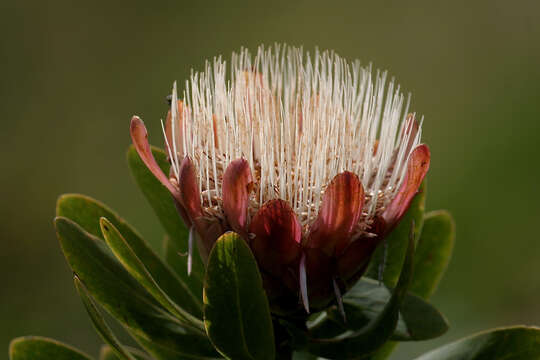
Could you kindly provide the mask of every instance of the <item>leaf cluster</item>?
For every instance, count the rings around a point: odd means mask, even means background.
[[[188,230],[183,223],[168,192],[145,167],[133,147],[128,152],[128,162],[135,180],[157,215],[166,232],[163,254],[156,253],[130,225],[105,205],[84,195],[70,194],[61,196],[58,201],[55,226],[62,250],[73,273],[74,283],[94,327],[105,343],[99,356],[100,360],[126,359],[131,360],[215,359],[254,360],[293,359],[386,359],[398,342],[432,339],[445,333],[448,328],[447,320],[429,301],[449,262],[454,242],[454,225],[451,215],[445,211],[424,212],[426,189],[424,183],[404,218],[375,253],[367,273],[343,298],[344,315],[336,304],[312,316],[281,317],[271,313],[258,267],[249,247],[238,234],[229,232],[218,239],[205,267],[194,248],[190,275],[187,270]],[[540,359],[540,329],[529,327],[511,327],[478,334],[427,353],[416,360],[475,359]],[[65,344],[43,337],[22,337],[12,341],[9,351],[11,360],[43,359],[61,359],[88,360],[92,358]],[[108,312],[141,347],[136,349],[123,345],[102,316],[102,311]],[[153,154],[165,173],[170,172],[164,151],[153,147]]]

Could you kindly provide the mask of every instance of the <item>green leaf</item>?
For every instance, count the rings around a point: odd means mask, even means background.
[[[116,337],[101,315],[96,305],[84,286],[76,275],[74,277],[74,283],[78,293],[91,319],[95,329],[104,341],[111,346],[121,359],[136,360],[124,347]]]
[[[202,300],[202,291],[205,271],[204,266],[200,260],[199,250],[195,239],[192,249],[192,257],[193,261],[191,274],[187,274],[187,251],[185,252],[178,246],[178,242],[171,240],[171,236],[165,233],[163,244],[165,260],[169,265],[184,281],[190,288],[194,294],[199,295]],[[196,266],[196,262],[200,264]]]
[[[430,304],[426,302],[421,298],[411,294],[403,300],[400,311],[403,321],[403,331],[396,331],[392,338],[393,340],[404,341],[418,341],[436,338],[447,332],[449,327],[446,318],[434,307]]]
[[[446,269],[448,263],[450,259],[454,242],[455,232],[455,226],[452,218],[450,214],[442,210],[425,213],[423,226],[415,255],[415,273],[412,281],[410,290],[425,299],[429,299],[435,290]],[[397,344],[391,342],[384,345],[371,360],[382,360],[387,359]]]
[[[343,298],[347,321],[344,322],[340,313],[334,306],[328,310],[329,319],[334,325],[334,336],[349,330],[360,330],[381,313],[391,297],[391,293],[386,287],[371,279],[361,279]],[[448,330],[447,321],[439,311],[419,297],[409,293],[404,299],[399,311],[400,315],[397,326],[392,336],[392,340],[405,341],[415,341],[432,339],[442,335]]]
[[[112,347],[108,345],[105,345],[101,347],[99,359],[102,360],[122,360],[112,348]],[[124,346],[125,349],[129,351],[129,352],[135,359],[140,360],[151,360],[151,358],[140,350]]]
[[[9,356],[11,360],[34,360],[38,359],[43,360],[91,360],[91,357],[70,346],[49,338],[33,336],[19,337],[11,341],[9,349]]]
[[[514,326],[516,327],[502,328],[491,330],[474,335],[444,346],[417,358],[416,360],[527,360],[540,359],[540,328],[523,326]]]
[[[174,250],[174,254],[183,253],[187,253],[188,245],[188,231],[176,208],[169,192],[155,177],[147,168],[140,158],[133,146],[129,147],[127,154],[128,165],[138,186],[153,209],[163,227],[169,236],[171,242],[171,246]],[[175,264],[174,268],[178,274],[198,298],[202,298],[202,284],[204,279],[205,269],[200,256],[194,251],[192,258],[193,262],[191,275],[187,275],[187,257],[175,256],[167,256],[167,260],[172,264]],[[166,155],[164,151],[155,147],[151,147],[152,153],[157,163],[165,174],[169,174],[170,168]],[[192,246],[196,250],[196,246]]]
[[[275,356],[273,329],[268,301],[263,288],[262,281],[256,262],[247,244],[238,234],[230,232],[219,237],[210,254],[204,286],[204,316],[207,332],[212,342],[219,352],[229,359],[240,360],[246,359],[273,360]]]
[[[100,220],[102,231],[106,241],[116,257],[122,264],[127,271],[166,309],[179,318],[186,327],[193,327],[196,329],[204,330],[203,323],[188,313],[171,300],[167,294],[161,289],[140,259],[135,254],[129,245],[119,232],[110,221],[103,217]]]
[[[414,234],[416,242],[422,230],[426,193],[427,189],[425,180],[420,187],[418,194],[414,197],[408,210],[395,228],[378,247],[374,254],[366,274],[369,277],[373,279],[379,279],[379,268],[384,268],[382,279],[385,285],[390,288],[395,287],[405,258],[410,230],[411,225],[414,220],[415,228]],[[385,250],[385,246],[387,246],[386,257],[386,261],[384,256]]]
[[[414,246],[414,229],[411,229],[406,256],[397,285],[390,299],[379,314],[362,329],[352,333],[347,333],[331,339],[312,339],[308,345],[309,352],[318,356],[330,359],[359,359],[368,356],[382,346],[392,335],[398,324],[400,307],[406,297],[408,288],[412,279]]]
[[[451,214],[444,210],[440,210],[427,213],[424,218],[424,224],[415,255],[415,273],[411,287],[411,291],[423,298],[428,299],[434,292],[445,271],[450,260],[453,248],[455,235],[455,225]]]
[[[93,298],[101,304],[106,310],[125,326],[130,333],[138,339],[146,340],[144,347],[152,354],[153,346],[159,346],[185,356],[212,357],[216,355],[215,351],[205,335],[187,332],[180,322],[165,310],[136,280],[132,278],[110,252],[103,241],[84,231],[80,226],[69,219],[58,217],[55,222],[58,237],[65,256],[71,268],[84,284]]]
[[[398,277],[400,266],[403,262],[406,246],[406,240],[410,225],[414,220],[415,228],[415,240],[417,240],[422,232],[427,188],[426,179],[419,188],[419,193],[414,197],[408,210],[397,226],[376,251],[365,275],[374,279],[379,279],[379,270],[381,267],[384,269],[382,277],[384,283],[389,287],[393,287]],[[389,342],[382,347],[378,352],[371,357],[372,360],[383,360],[387,358],[395,348],[395,343]],[[386,261],[385,262],[384,250],[385,244],[387,247]]]
[[[86,231],[96,237],[103,239],[100,223],[100,218],[105,217],[117,228],[135,254],[144,264],[153,278],[159,281],[159,285],[173,301],[195,316],[202,317],[202,297],[192,292],[173,271],[168,265],[161,260],[158,256],[136,232],[128,224],[105,205],[87,196],[74,194],[62,195],[58,200],[57,205],[57,215],[68,218],[78,224]]]

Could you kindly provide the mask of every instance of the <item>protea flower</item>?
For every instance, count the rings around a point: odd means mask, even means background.
[[[196,237],[200,255],[205,261],[217,238],[229,230],[240,234],[249,245],[258,263],[272,310],[277,313],[290,313],[322,309],[354,284],[364,272],[375,249],[402,218],[428,170],[430,158],[428,147],[421,143],[421,125],[409,111],[409,103],[393,80],[387,82],[387,72],[373,74],[371,67],[362,67],[359,62],[349,63],[331,51],[304,55],[300,48],[260,48],[253,58],[246,49],[231,57],[229,79],[227,63],[220,58],[206,64],[204,71],[192,74],[179,101],[175,82],[170,107],[163,129],[166,147],[171,165],[171,174],[164,174],[152,156],[144,123],[136,115],[131,122],[131,136],[138,153],[148,168],[170,192],[184,221],[190,229],[190,245]]]
[[[451,215],[443,210],[424,212],[425,191],[412,202],[428,169],[430,156],[427,146],[421,144],[421,126],[408,111],[409,105],[392,79],[386,86],[386,73],[376,73],[328,52],[303,55],[300,49],[275,47],[272,51],[261,48],[253,59],[245,49],[233,56],[227,81],[225,63],[219,58],[191,77],[179,102],[175,83],[171,97],[171,108],[163,125],[166,151],[150,147],[143,122],[136,116],[131,121],[132,146],[126,154],[132,174],[166,231],[164,258],[154,251],[132,226],[101,202],[80,194],[64,194],[57,201],[55,225],[60,245],[74,277],[74,283],[93,324],[105,344],[99,359],[227,359],[288,360],[300,358],[349,359],[386,359],[397,342],[433,339],[447,332],[448,324],[443,315],[428,302],[448,264],[454,240],[454,225]],[[520,326],[480,333],[421,356],[425,360],[464,358],[540,358],[540,328]],[[93,359],[74,348],[46,337],[21,337],[10,342],[10,360],[45,359]],[[139,345],[140,349],[124,346],[109,327],[98,304],[117,320]],[[390,263],[381,282],[373,281],[386,248],[374,251],[388,238]],[[175,255],[188,249],[187,261]],[[188,236],[179,216],[190,230]]]

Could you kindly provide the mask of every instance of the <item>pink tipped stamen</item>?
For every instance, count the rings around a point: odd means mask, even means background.
[[[299,270],[299,279],[300,283],[301,295],[302,302],[307,313],[310,313],[309,308],[309,303],[307,285],[306,269],[305,262],[305,254],[303,254],[300,261]]]

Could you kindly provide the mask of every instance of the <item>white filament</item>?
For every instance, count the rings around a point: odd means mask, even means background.
[[[205,210],[219,213],[221,204],[221,184],[223,172],[232,160],[243,158],[249,162],[255,182],[255,190],[249,208],[254,212],[266,201],[280,197],[289,202],[304,228],[311,223],[316,215],[326,186],[336,174],[348,170],[358,175],[366,193],[363,220],[365,221],[384,208],[394,196],[403,179],[410,151],[421,141],[421,126],[415,136],[412,147],[408,146],[411,134],[405,120],[411,99],[406,99],[393,79],[387,82],[387,73],[377,71],[374,76],[371,66],[361,67],[359,62],[348,63],[333,52],[317,52],[313,55],[304,54],[302,49],[277,45],[272,48],[260,47],[254,57],[245,49],[233,54],[227,75],[227,63],[219,57],[207,63],[203,72],[193,72],[183,94],[182,114],[177,114],[177,106],[171,107],[173,144],[168,144],[169,151],[176,155],[172,159],[173,170],[177,175],[179,168],[178,150],[190,157],[197,167],[201,197]],[[175,82],[172,105],[176,105],[177,91]],[[178,116],[183,118],[181,130],[178,125]]]

